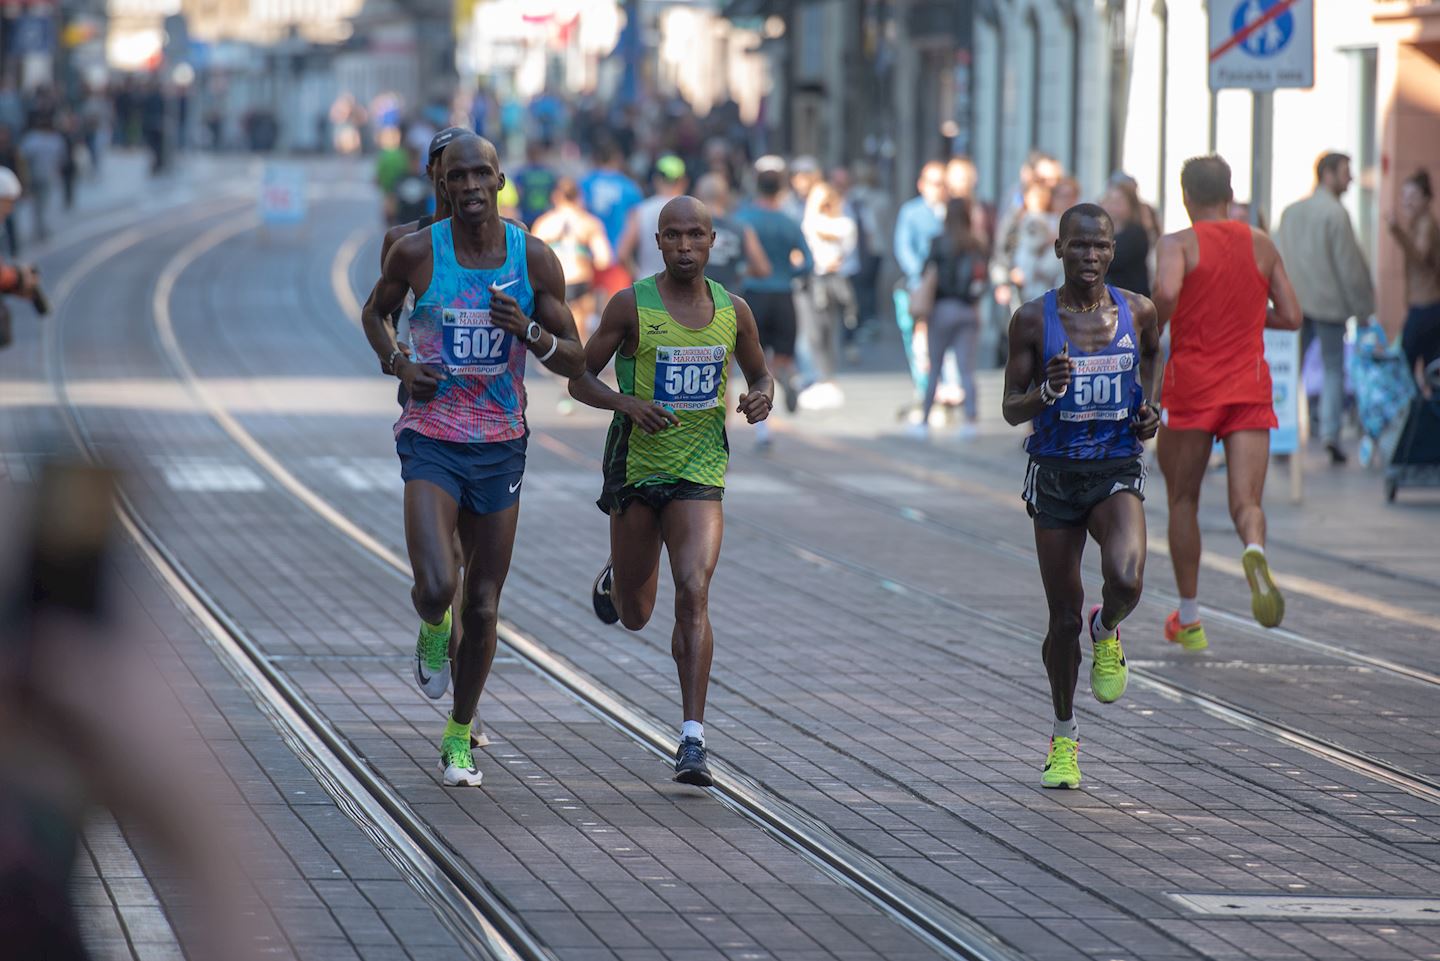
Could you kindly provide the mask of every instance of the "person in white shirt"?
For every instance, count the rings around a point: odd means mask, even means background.
[[[818,368],[819,379],[812,391],[820,388],[813,398],[801,397],[802,405],[834,406],[844,399],[835,383],[841,328],[854,328],[856,321],[856,301],[852,282],[844,267],[855,258],[859,237],[856,219],[845,207],[843,196],[828,183],[822,181],[815,184],[808,193],[802,229],[815,261],[812,291],[817,316],[813,331],[812,351]]]

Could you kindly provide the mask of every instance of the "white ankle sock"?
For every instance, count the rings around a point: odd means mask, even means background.
[[[1179,603],[1179,620],[1182,625],[1196,624],[1200,619],[1198,602],[1198,598],[1187,598],[1181,597]]]
[[[680,734],[682,740],[689,738],[693,738],[698,739],[704,745],[704,728],[701,722],[693,720],[685,720],[682,725]]]
[[[1103,608],[1096,608],[1092,621],[1091,627],[1093,635],[1096,640],[1114,638],[1117,634],[1118,630],[1118,626],[1107,630],[1104,626],[1103,621]]]
[[[1067,737],[1078,742],[1078,723],[1072,714],[1072,718],[1064,720],[1059,719],[1055,720],[1052,732],[1052,737]]]
[[[1247,544],[1244,550],[1245,553],[1253,552],[1257,552],[1262,555],[1265,553],[1263,545],[1253,543],[1251,544]]]

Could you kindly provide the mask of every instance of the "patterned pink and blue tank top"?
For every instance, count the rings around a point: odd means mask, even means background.
[[[1144,399],[1139,377],[1139,340],[1126,296],[1116,288],[1107,286],[1107,292],[1118,308],[1116,332],[1109,346],[1092,353],[1079,352],[1071,345],[1070,356],[1074,364],[1068,391],[1059,401],[1034,419],[1034,433],[1027,439],[1026,449],[1033,457],[1075,460],[1099,460],[1139,456],[1143,448],[1130,423]],[[1039,377],[1050,360],[1062,351],[1068,339],[1059,316],[1057,290],[1051,290],[1044,296],[1044,342]]]
[[[439,440],[458,443],[486,443],[512,440],[526,434],[524,378],[527,349],[522,340],[490,323],[490,284],[514,298],[527,316],[533,315],[535,296],[529,280],[525,232],[506,222],[506,261],[498,268],[478,271],[460,266],[456,259],[451,222],[447,218],[429,227],[433,257],[433,271],[430,286],[417,301],[410,319],[410,333],[414,359],[445,371],[436,394],[429,402],[410,399],[395,426],[396,437],[406,428]]]

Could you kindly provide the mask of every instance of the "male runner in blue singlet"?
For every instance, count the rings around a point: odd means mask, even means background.
[[[1105,285],[1104,279],[1114,254],[1113,223],[1101,206],[1081,203],[1063,214],[1055,249],[1064,266],[1065,284],[1020,307],[1010,324],[1003,415],[1012,426],[1033,420],[1034,432],[1025,444],[1030,455],[1023,496],[1034,521],[1037,555],[1049,609],[1049,628],[1041,651],[1051,686],[1055,723],[1041,784],[1048,788],[1079,787],[1078,730],[1072,707],[1081,660],[1080,630],[1087,626],[1094,646],[1090,678],[1093,696],[1104,704],[1117,700],[1125,690],[1128,673],[1117,627],[1135,606],[1141,594],[1146,547],[1143,499],[1145,476],[1142,440],[1153,437],[1159,425],[1158,409],[1144,399],[1154,391],[1160,340],[1155,306],[1146,297]],[[1102,550],[1103,599],[1082,622],[1084,591],[1080,564],[1088,533]]]

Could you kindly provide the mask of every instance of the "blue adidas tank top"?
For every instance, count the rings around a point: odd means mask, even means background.
[[[1033,457],[1075,460],[1106,460],[1138,456],[1143,448],[1130,423],[1144,399],[1138,373],[1139,363],[1138,337],[1127,300],[1121,291],[1107,285],[1107,292],[1119,310],[1114,340],[1105,348],[1089,354],[1070,349],[1074,366],[1068,391],[1059,401],[1034,419],[1034,432],[1027,440],[1026,449]],[[1062,351],[1068,339],[1060,319],[1056,289],[1044,295],[1044,342],[1039,376],[1051,359]]]

